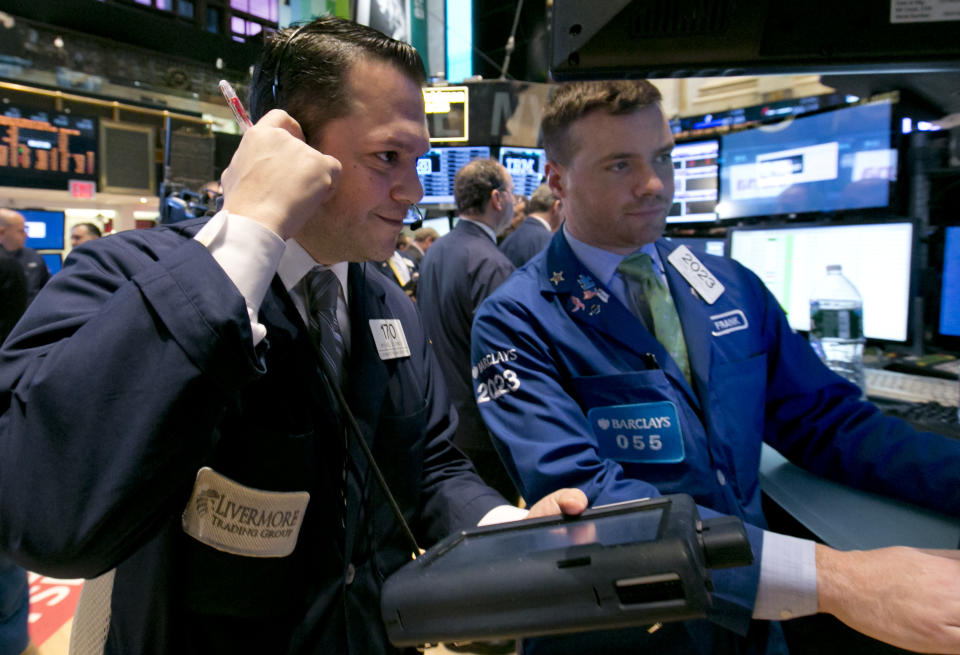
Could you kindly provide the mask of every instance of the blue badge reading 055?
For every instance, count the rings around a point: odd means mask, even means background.
[[[676,406],[670,401],[655,402],[591,408],[588,412],[587,417],[598,443],[599,455],[603,458],[623,462],[650,463],[677,463],[683,461],[685,454]]]

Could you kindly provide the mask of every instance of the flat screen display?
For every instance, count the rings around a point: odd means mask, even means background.
[[[960,337],[960,227],[948,227],[945,231],[945,239],[941,285],[939,330],[940,335]]]
[[[911,300],[910,292],[913,246],[913,225],[909,221],[852,225],[774,226],[758,229],[732,228],[729,232],[728,255],[756,273],[771,291],[786,313],[791,327],[796,330],[810,331],[810,301],[815,292],[815,286],[825,274],[827,265],[840,264],[843,273],[858,290],[863,301],[864,334],[868,338],[905,343],[908,337],[908,323]]]
[[[11,186],[67,190],[71,179],[97,181],[97,119],[15,106],[3,105],[0,116],[0,186]]]
[[[417,170],[419,178],[424,190],[424,194],[418,205],[434,205],[438,204],[453,205],[454,201],[453,187],[456,174],[462,167],[475,158],[490,158],[490,148],[486,146],[458,146],[454,147],[440,147],[432,148],[417,160]]]
[[[726,219],[887,207],[891,200],[891,188],[897,177],[897,151],[892,145],[891,102],[878,102],[873,104],[854,105],[823,113],[807,115],[726,135],[722,138],[720,200],[717,210],[719,218]]]
[[[511,176],[514,184],[514,192],[529,198],[533,192],[543,181],[546,158],[545,150],[537,148],[521,148],[504,146],[500,148],[499,157],[500,162]]]
[[[25,245],[36,250],[60,250],[64,249],[65,216],[63,211],[23,209],[17,211],[23,215],[28,236]]]
[[[52,275],[60,271],[62,267],[62,255],[59,253],[42,253],[41,255],[51,275]]]
[[[436,218],[423,219],[422,227],[426,227],[433,228],[438,234],[440,238],[451,230],[449,217],[438,217]]]
[[[672,152],[674,171],[674,195],[673,204],[667,219],[668,223],[713,221],[717,219],[716,209],[718,194],[718,165],[719,143],[717,139],[676,144]]]

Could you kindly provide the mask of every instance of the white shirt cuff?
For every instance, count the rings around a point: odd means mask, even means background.
[[[258,322],[259,309],[278,266],[285,247],[284,241],[270,229],[244,216],[220,211],[205,224],[194,238],[206,247],[240,292],[245,301],[253,335],[253,346],[257,345],[266,335],[266,328]]]
[[[812,541],[764,531],[759,583],[752,618],[763,620],[785,620],[817,613],[818,609],[815,545]]]
[[[509,505],[502,505],[493,508],[479,521],[478,527],[514,521],[522,520],[526,518],[529,512],[528,510]]]

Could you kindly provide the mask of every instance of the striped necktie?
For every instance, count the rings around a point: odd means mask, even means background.
[[[303,278],[303,294],[309,328],[321,346],[321,354],[330,370],[335,373],[337,384],[342,386],[343,378],[343,365],[344,343],[337,316],[337,309],[340,286],[339,281],[333,271],[315,266]]]
[[[653,333],[677,364],[687,381],[692,383],[688,354],[678,314],[668,289],[654,270],[652,258],[644,253],[636,253],[623,259],[617,268],[624,278],[634,313],[639,317],[649,315],[653,322]]]

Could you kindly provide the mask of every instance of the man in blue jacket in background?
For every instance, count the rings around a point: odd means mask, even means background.
[[[673,195],[673,139],[655,87],[646,81],[572,82],[556,89],[542,122],[548,184],[561,201],[566,222],[547,248],[507,281],[481,306],[474,324],[471,351],[479,407],[509,471],[527,498],[563,487],[580,487],[594,505],[671,493],[690,493],[706,515],[731,514],[745,520],[756,558],[752,567],[713,572],[715,609],[709,620],[668,625],[653,633],[633,630],[532,641],[525,652],[683,653],[782,652],[786,649],[780,625],[766,621],[827,612],[869,636],[920,651],[960,652],[960,562],[955,551],[931,553],[907,548],[844,553],[808,541],[765,532],[758,477],[761,445],[764,441],[810,471],[868,490],[895,496],[960,516],[960,443],[932,433],[919,433],[860,399],[861,391],[824,367],[803,338],[792,332],[779,305],[757,277],[733,260],[708,256],[701,260],[661,239]]]

